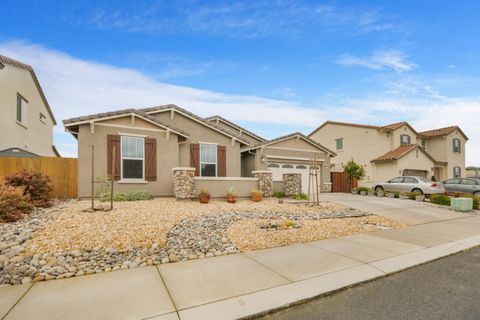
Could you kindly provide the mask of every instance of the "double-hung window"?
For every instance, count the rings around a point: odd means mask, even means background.
[[[403,134],[401,135],[400,136],[400,144],[402,145],[406,145],[411,143],[411,139],[409,135]]]
[[[28,101],[21,96],[22,95],[17,94],[16,107],[16,121],[22,124],[25,125],[27,124],[27,111]]]
[[[456,178],[460,178],[461,176],[461,168],[457,166],[458,167],[453,167],[453,177]]]
[[[461,144],[460,139],[456,138],[455,138],[453,140],[453,152],[456,153],[461,153]]]
[[[213,177],[217,176],[217,145],[213,144],[200,144],[200,176]]]
[[[338,138],[340,139],[335,139],[336,145],[336,150],[343,150],[343,138]]]
[[[143,137],[123,136],[121,138],[121,176],[122,180],[144,180],[145,162],[144,152],[144,148],[145,142]]]

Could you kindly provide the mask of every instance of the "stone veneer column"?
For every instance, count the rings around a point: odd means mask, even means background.
[[[180,200],[183,199],[191,199],[196,197],[195,190],[195,182],[194,180],[195,168],[187,167],[178,167],[173,169],[173,193],[176,199]]]
[[[286,196],[292,196],[296,194],[297,193],[301,193],[302,191],[302,178],[300,173],[285,173],[284,175],[283,173],[284,188],[284,192]]]
[[[273,196],[273,185],[272,172],[269,170],[259,170],[255,171],[252,171],[252,174],[254,174],[255,178],[258,178],[258,188],[262,193],[264,197],[269,197]]]

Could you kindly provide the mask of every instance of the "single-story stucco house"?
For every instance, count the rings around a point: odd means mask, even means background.
[[[203,118],[175,105],[162,106],[139,109],[128,109],[73,118],[64,120],[65,129],[78,139],[78,193],[80,198],[91,197],[92,151],[94,149],[94,174],[96,178],[113,175],[116,191],[147,190],[156,196],[175,196],[179,198],[193,198],[204,188],[214,197],[225,196],[227,188],[234,187],[238,196],[249,196],[251,189],[260,188],[266,195],[270,195],[275,187],[279,192],[285,188],[283,182],[285,175],[292,175],[296,179],[288,179],[288,190],[292,190],[292,182],[297,184],[293,189],[305,192],[308,184],[308,168],[314,158],[320,169],[320,184],[323,190],[329,190],[330,178],[330,159],[335,153],[300,133],[295,133],[271,140],[267,140],[219,116]]]

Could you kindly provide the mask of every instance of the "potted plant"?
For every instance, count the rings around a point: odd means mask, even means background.
[[[424,202],[425,198],[425,197],[426,196],[422,195],[419,194],[415,196],[415,200],[418,202]]]
[[[352,195],[357,195],[358,193],[358,192],[357,188],[352,188],[352,192],[351,190]]]
[[[389,198],[395,198],[395,193],[388,193],[385,195]]]
[[[237,199],[237,196],[233,187],[229,187],[227,190],[227,202],[230,203],[236,203]]]
[[[208,191],[204,190],[202,190],[199,195],[199,199],[200,203],[204,203],[204,204],[208,203],[210,199],[210,195]]]
[[[374,190],[370,189],[369,188],[368,195],[369,196],[374,196],[375,194]]]
[[[369,188],[365,187],[358,187],[357,190],[358,191],[360,195],[365,196],[366,196],[369,190]]]
[[[385,192],[383,190],[380,190],[376,191],[377,198],[378,197],[383,197],[385,196]]]
[[[399,198],[404,200],[408,200],[409,199],[408,195],[404,193],[400,193]]]
[[[260,202],[262,199],[263,195],[261,191],[257,189],[253,189],[252,191],[251,189],[251,197],[252,201],[256,202]]]

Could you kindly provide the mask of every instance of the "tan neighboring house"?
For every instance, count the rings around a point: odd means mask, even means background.
[[[277,141],[267,141],[251,132],[231,122],[219,117],[205,119],[175,105],[166,105],[141,109],[130,109],[85,116],[64,120],[65,129],[78,139],[79,198],[91,196],[92,145],[94,152],[95,177],[104,177],[112,173],[112,161],[116,191],[140,190],[150,190],[154,196],[174,196],[173,175],[172,171],[192,170],[196,193],[205,188],[214,196],[224,196],[228,187],[233,186],[240,197],[250,195],[250,190],[258,186],[258,180],[252,172],[266,170],[271,161],[292,164],[307,163],[311,154],[318,153],[324,163],[328,164],[325,168],[329,171],[329,158],[332,153],[319,144],[306,137],[299,134],[283,137]],[[329,173],[323,177],[325,183],[330,182]],[[277,154],[277,158],[267,157],[269,152]],[[296,173],[294,166],[290,172]]]
[[[0,55],[0,104],[2,115],[0,119],[0,156],[30,157],[43,156],[59,156],[59,155],[53,144],[53,127],[57,124],[47,100],[34,71],[31,66],[7,57]]]
[[[408,175],[415,175],[430,178],[434,177],[438,181],[465,175],[465,146],[468,138],[458,126],[454,126],[418,132],[407,122],[402,122],[381,126],[348,123],[333,121],[327,121],[308,135],[310,138],[333,150],[338,155],[332,159],[331,170],[335,172],[343,171],[343,167],[351,158],[357,163],[363,165],[366,171],[366,176],[359,184],[372,187],[375,183],[388,180],[397,176]]]

